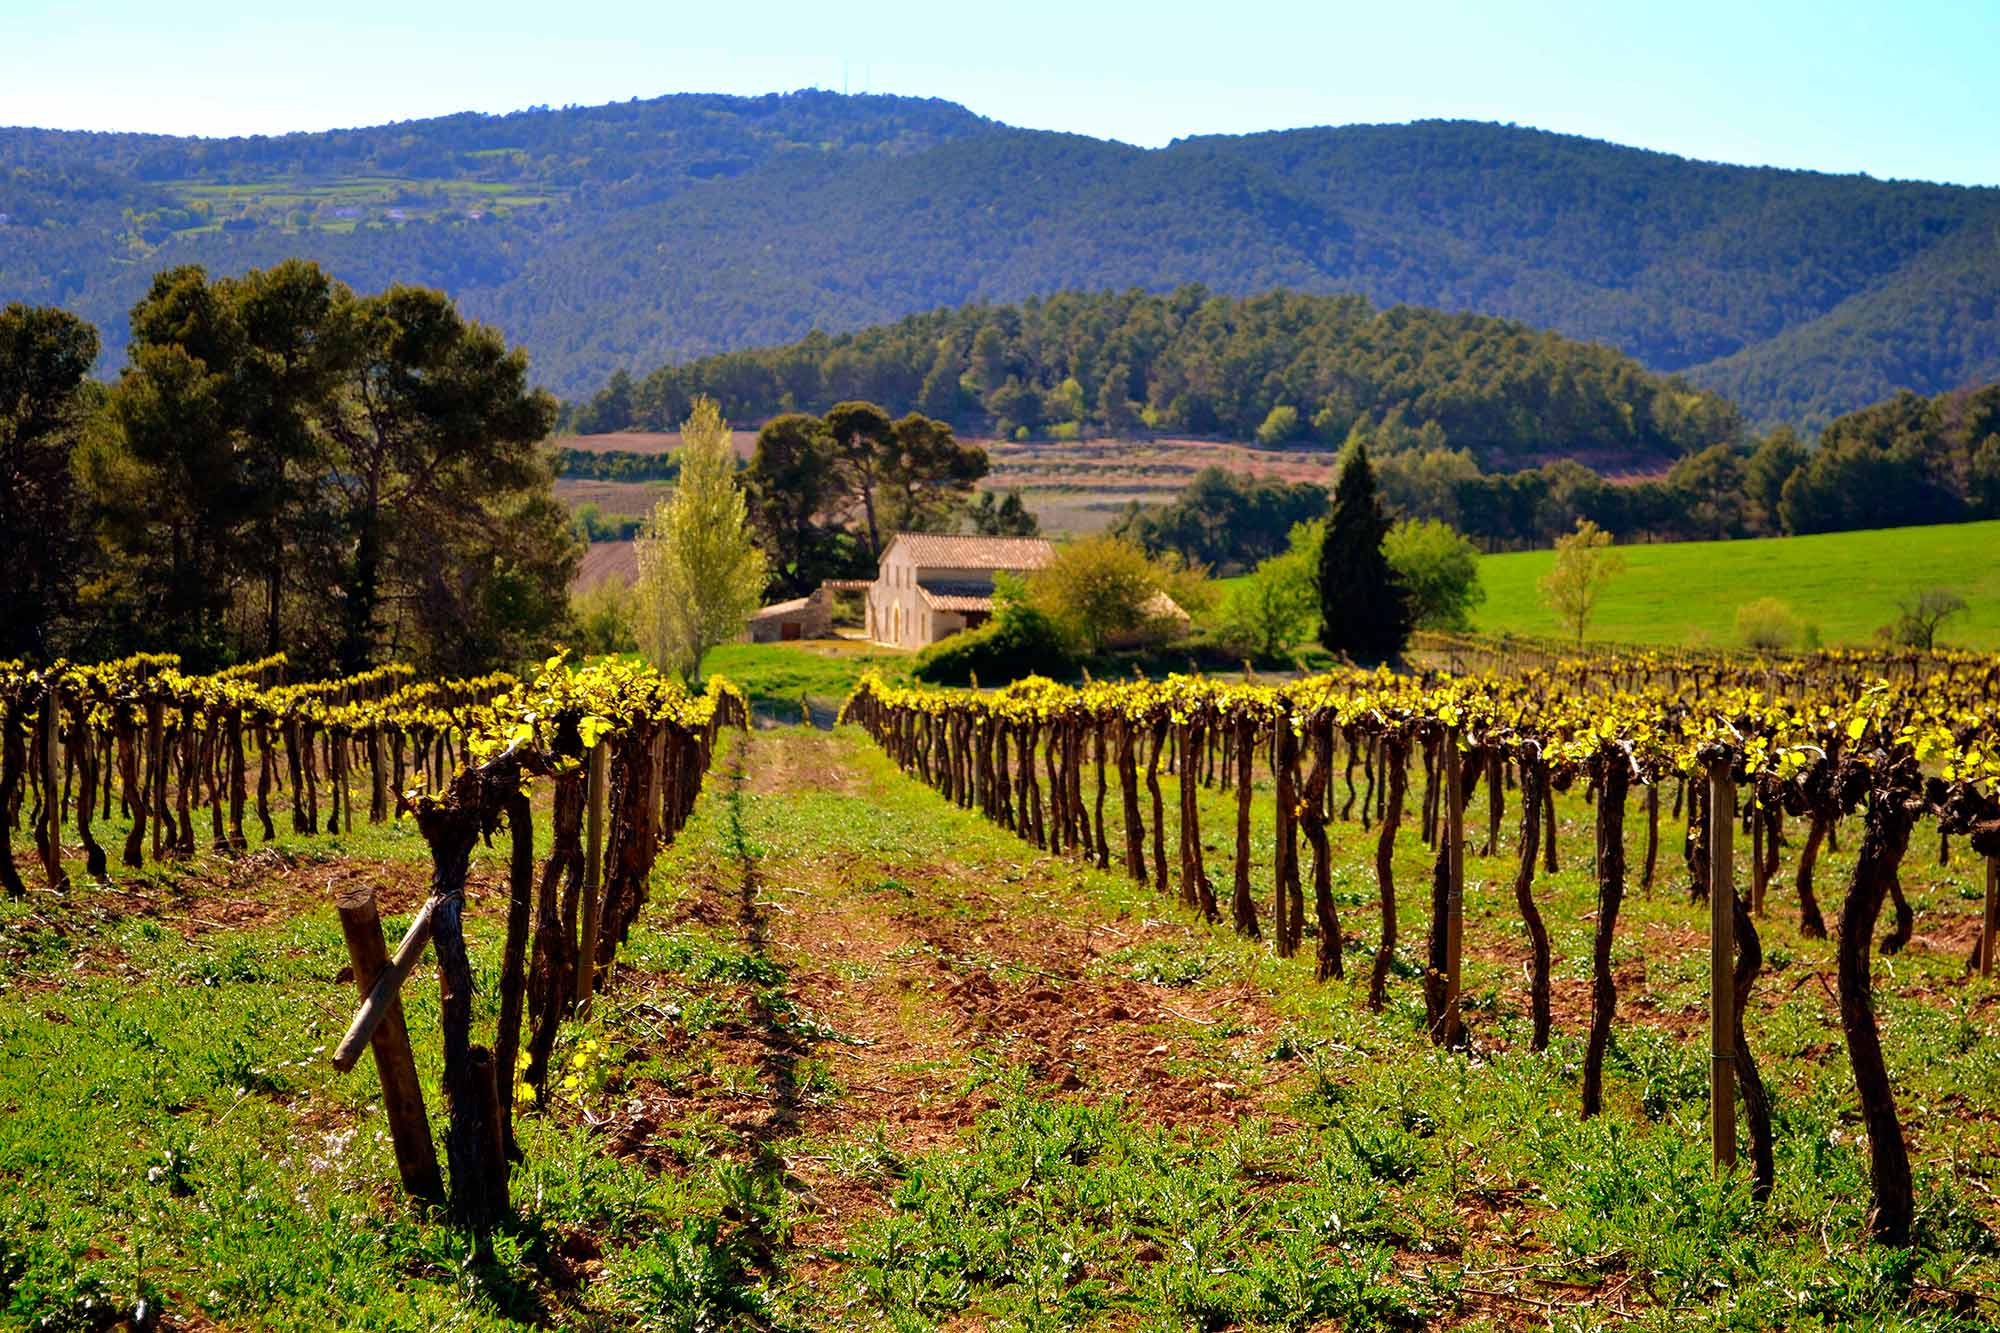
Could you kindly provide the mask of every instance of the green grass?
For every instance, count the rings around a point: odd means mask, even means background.
[[[895,680],[905,679],[913,655],[858,641],[835,639],[763,644],[733,643],[713,648],[702,664],[703,674],[725,676],[744,690],[754,704],[790,712],[780,714],[788,721],[798,720],[797,705],[802,697],[810,697],[817,712],[837,709],[869,669],[876,669]]]
[[[1753,540],[1623,546],[1627,570],[1609,585],[1588,632],[1590,638],[1635,643],[1734,645],[1736,608],[1767,595],[1786,601],[1805,622],[1815,624],[1827,645],[1870,643],[1877,628],[1894,621],[1896,599],[1919,587],[1943,586],[1955,589],[1971,605],[1968,613],[1948,622],[1940,639],[1953,645],[1986,650],[2000,649],[2000,520],[1977,523]],[[1478,568],[1489,597],[1474,619],[1479,630],[1555,637],[1563,630],[1538,597],[1537,580],[1551,568],[1553,552],[1536,551],[1486,556]]]
[[[1466,1006],[1484,1053],[1470,1061],[1428,1047],[1415,975],[1426,935],[1430,858],[1413,829],[1420,787],[1414,779],[1395,859],[1401,938],[1387,1013],[1370,1015],[1361,1004],[1375,918],[1370,835],[1348,822],[1334,825],[1335,894],[1349,938],[1348,981],[1313,985],[1309,970],[1217,928],[1199,950],[1137,946],[1104,954],[1097,969],[1200,994],[1251,986],[1268,996],[1279,1023],[1261,1032],[1262,1065],[1238,1059],[1222,1076],[1255,1090],[1234,1124],[1181,1127],[1117,1104],[1062,1097],[1016,1070],[964,1144],[904,1162],[889,1212],[851,1244],[849,1281],[887,1327],[1250,1329],[1552,1326],[1558,1328],[1987,1327],[1997,1312],[1978,1289],[2000,1273],[1989,1184],[2000,1144],[1984,1108],[2000,1107],[2000,1032],[1988,987],[1962,988],[1957,949],[1923,945],[1878,965],[1878,1000],[1921,1193],[1924,1238],[1907,1254],[1862,1243],[1868,1168],[1831,995],[1832,945],[1802,938],[1780,885],[1760,926],[1768,961],[1745,1022],[1777,1105],[1778,1191],[1756,1206],[1741,1174],[1716,1180],[1707,1158],[1703,911],[1680,892],[1679,825],[1663,813],[1659,885],[1628,897],[1612,956],[1622,984],[1602,1118],[1575,1116],[1596,889],[1588,856],[1592,814],[1576,791],[1558,797],[1564,866],[1535,885],[1554,942],[1559,1037],[1546,1055],[1527,1050],[1519,925],[1511,894],[1513,802],[1501,857],[1468,856]],[[1949,871],[1914,851],[1903,871],[1920,895],[1920,933],[1976,912],[1976,868],[1961,857]],[[1209,873],[1227,912],[1233,797],[1201,792]],[[1121,923],[1172,908],[1118,877],[1085,873],[1086,891]],[[1262,779],[1253,800],[1252,885],[1268,926],[1273,809]],[[1821,892],[1837,891],[1852,863],[1852,845],[1820,867]],[[991,833],[941,811],[962,846],[982,846]],[[1645,824],[1638,806],[1627,819],[1635,880]],[[1916,1109],[1966,1107],[1947,1128]],[[1115,793],[1106,811],[1111,844],[1121,845]],[[1467,813],[1469,829],[1484,821],[1484,793]]]

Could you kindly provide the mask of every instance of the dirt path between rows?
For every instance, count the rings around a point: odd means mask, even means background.
[[[1176,1125],[1235,1118],[1262,1110],[1261,1089],[1238,1083],[1251,1051],[1277,1025],[1260,992],[1243,985],[1199,988],[1140,982],[1105,957],[1135,945],[1178,944],[1201,950],[1205,933],[1182,921],[1110,913],[1083,896],[1070,867],[1023,846],[1003,865],[990,837],[968,837],[954,864],[942,865],[863,842],[834,820],[817,846],[800,846],[773,817],[788,801],[807,794],[869,804],[877,799],[876,778],[854,765],[850,740],[798,728],[752,733],[713,777],[710,799],[724,804],[720,840],[729,855],[706,860],[685,912],[714,926],[729,922],[749,950],[783,966],[785,1003],[826,1034],[809,1039],[761,1000],[745,1019],[764,1096],[760,1112],[736,1123],[759,1153],[780,1155],[787,1184],[805,1194],[810,1217],[793,1240],[804,1255],[833,1253],[857,1221],[885,1210],[890,1183],[881,1173],[838,1168],[824,1147],[847,1139],[888,1162],[957,1142],[996,1100],[996,1085],[1018,1069],[1045,1091],[1085,1099],[1118,1098],[1146,1119]],[[824,1066],[840,1093],[830,1098],[801,1096],[799,1070],[807,1059]],[[977,817],[935,802],[934,818],[972,822]],[[991,891],[1005,869],[1020,883]]]

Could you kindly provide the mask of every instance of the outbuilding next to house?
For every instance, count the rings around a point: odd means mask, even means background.
[[[766,606],[751,616],[743,637],[749,642],[762,643],[832,637],[831,593],[823,586],[808,596]]]

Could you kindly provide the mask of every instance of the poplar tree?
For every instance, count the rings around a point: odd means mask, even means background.
[[[1623,557],[1612,549],[1612,535],[1588,519],[1579,519],[1574,532],[1557,538],[1553,568],[1537,582],[1542,601],[1574,633],[1579,647],[1607,583],[1624,569]]]
[[[692,685],[699,684],[701,663],[710,649],[739,635],[762,600],[769,573],[764,554],[751,542],[745,497],[737,482],[730,432],[714,399],[699,396],[682,431],[679,474],[672,498],[657,505],[637,545],[639,640],[646,655],[659,669],[677,671]]]
[[[1339,478],[1318,568],[1322,645],[1359,661],[1391,661],[1400,656],[1411,628],[1411,613],[1405,589],[1389,563],[1382,545],[1391,525],[1383,512],[1365,446],[1356,446],[1348,456]]]

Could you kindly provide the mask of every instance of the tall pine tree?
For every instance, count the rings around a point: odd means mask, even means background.
[[[1406,592],[1384,555],[1383,540],[1391,525],[1382,510],[1365,446],[1356,446],[1349,455],[1338,482],[1317,574],[1322,618],[1321,641],[1326,648],[1365,662],[1392,661],[1401,655],[1411,627],[1411,613]]]

